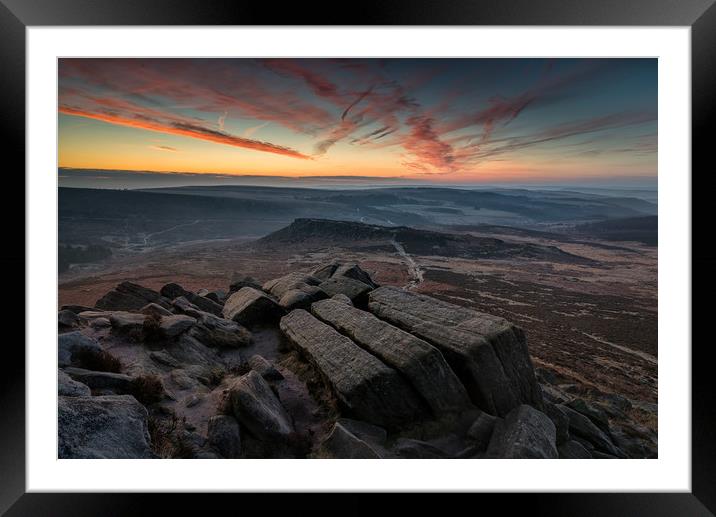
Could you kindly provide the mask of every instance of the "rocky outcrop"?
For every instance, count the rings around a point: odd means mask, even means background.
[[[277,302],[262,292],[250,287],[244,287],[237,292],[231,295],[227,300],[223,308],[223,316],[242,325],[247,325],[259,323],[270,322],[278,320],[284,312]]]
[[[314,365],[326,380],[345,409],[351,414],[362,420],[382,426],[394,427],[424,418],[426,409],[414,391],[395,370],[389,367],[328,325],[320,321],[304,310],[297,309],[281,319],[280,328],[289,341]]]
[[[266,282],[263,286],[263,290],[267,291],[277,299],[280,306],[287,310],[291,310],[295,308],[309,308],[311,303],[326,297],[326,295],[317,285],[321,282],[311,275],[300,273],[291,273],[282,277]]]
[[[436,415],[445,412],[465,410],[472,405],[463,386],[437,349],[424,341],[377,318],[372,314],[349,305],[342,301],[330,299],[314,303],[311,310],[313,314],[350,338],[356,343],[402,374],[429,405]]]
[[[503,420],[497,423],[487,451],[488,456],[494,458],[517,458],[521,459],[540,458],[558,458],[558,452],[556,446],[556,429],[551,420],[543,413],[528,405],[521,405],[512,410]]]
[[[209,298],[202,296],[187,290],[175,283],[170,283],[162,287],[161,292],[162,295],[171,300],[179,297],[183,297],[204,312],[208,312],[216,316],[221,316],[222,312],[222,306]]]
[[[59,397],[58,408],[58,458],[134,458],[138,459],[154,457],[150,447],[147,419],[147,410],[131,396],[127,395],[113,396],[81,397]]]
[[[528,353],[525,336],[522,330],[502,318],[468,309],[426,296],[412,293],[393,287],[380,287],[369,294],[369,309],[377,316],[430,343],[439,349],[465,386],[474,403],[479,407],[493,414],[504,416],[520,404],[530,404],[538,408],[542,407],[541,391],[534,374],[534,369]]]
[[[210,445],[220,454],[225,458],[236,458],[240,457],[241,451],[241,441],[240,428],[238,422],[233,416],[225,415],[216,415],[208,419],[207,439]]]
[[[106,294],[96,302],[95,306],[100,309],[111,311],[138,311],[149,303],[156,303],[161,306],[168,309],[170,306],[168,301],[155,291],[131,282],[122,282]]]
[[[286,440],[293,431],[293,426],[288,415],[281,403],[276,397],[267,383],[257,372],[251,371],[234,382],[229,389],[229,397],[234,416],[244,426],[257,438],[261,440]]]
[[[382,458],[381,447],[371,443],[372,440],[364,440],[360,432],[355,431],[357,426],[351,425],[349,419],[343,419],[336,422],[327,437],[322,443],[319,449],[319,456],[340,459],[377,459]],[[384,436],[380,443],[384,443],[385,439]],[[371,425],[377,430],[381,429]],[[370,424],[363,424],[364,427]]]
[[[610,438],[587,417],[567,406],[561,405],[560,408],[567,416],[569,420],[569,431],[572,436],[588,442],[597,450],[616,457],[626,457],[613,443]]]
[[[258,373],[265,379],[270,381],[272,380],[276,381],[281,380],[285,377],[268,361],[263,357],[257,354],[255,354],[248,359],[248,364],[250,368]]]
[[[64,372],[76,381],[84,384],[92,389],[101,390],[109,390],[116,393],[125,394],[129,392],[131,387],[132,377],[126,374],[107,372],[96,371],[73,367],[66,367]]]
[[[98,342],[94,339],[86,336],[78,331],[60,334],[58,338],[58,362],[59,366],[66,366],[72,364],[75,355],[84,351],[92,353],[100,353],[102,349]]]
[[[58,395],[61,396],[75,397],[80,396],[90,396],[91,392],[90,387],[71,378],[67,373],[62,370],[58,370]]]

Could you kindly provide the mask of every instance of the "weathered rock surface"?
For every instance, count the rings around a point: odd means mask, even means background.
[[[210,445],[220,454],[225,458],[238,458],[241,454],[241,441],[240,428],[238,423],[234,417],[227,415],[217,415],[209,418],[208,423],[207,439]]]
[[[487,451],[488,457],[499,458],[519,458],[523,459],[538,458],[558,458],[556,443],[556,428],[548,416],[529,405],[521,405],[514,409],[501,421],[497,423]]]
[[[218,355],[215,350],[206,346],[193,337],[187,334],[183,334],[174,342],[167,346],[166,352],[176,360],[184,364],[203,368],[207,370],[224,368],[224,363]]]
[[[556,430],[556,440],[557,444],[561,444],[565,442],[569,439],[569,419],[564,411],[557,405],[545,401],[543,408],[544,413],[551,419],[555,426]]]
[[[181,334],[195,325],[197,319],[184,315],[171,315],[169,316],[161,316],[159,324],[159,329],[162,335],[167,338],[173,338]]]
[[[282,374],[268,361],[262,356],[255,354],[248,359],[248,364],[250,368],[260,374],[265,380],[280,380],[284,378]]]
[[[162,287],[161,292],[162,295],[172,300],[179,297],[183,297],[204,312],[208,312],[217,316],[221,316],[222,312],[222,306],[209,298],[202,296],[187,290],[178,284],[174,283],[169,283]]]
[[[265,322],[276,321],[284,312],[282,308],[271,298],[262,292],[250,287],[244,287],[229,297],[226,302],[223,308],[223,314],[225,318],[232,320],[242,325],[248,325]]]
[[[145,315],[166,316],[171,316],[173,313],[167,309],[155,303],[150,303],[141,308],[140,312]]]
[[[328,325],[320,321],[304,310],[297,309],[281,319],[280,328],[289,341],[318,369],[344,407],[359,419],[382,426],[393,427],[424,418],[426,410],[413,389],[391,368]]]
[[[244,426],[257,438],[263,440],[285,440],[294,430],[289,416],[282,405],[265,380],[255,370],[250,372],[233,382],[229,389],[229,396],[234,415],[239,422]]]
[[[150,440],[147,423],[147,410],[130,395],[83,397],[59,397],[58,408],[58,452],[60,458],[150,458],[154,456],[150,449]]]
[[[168,300],[164,299],[158,292],[130,282],[122,282],[98,300],[95,306],[100,309],[112,311],[137,311],[149,303],[153,302],[165,308],[169,308]]]
[[[191,329],[190,334],[202,343],[210,347],[227,348],[237,348],[246,346],[250,344],[252,339],[251,333],[243,326],[233,321],[217,317],[211,314],[198,311],[197,316],[200,322]]]
[[[412,459],[441,459],[449,457],[445,452],[431,444],[423,441],[406,438],[401,438],[396,441],[391,451],[399,458]]]
[[[244,287],[250,287],[259,290],[262,288],[260,282],[254,278],[250,276],[242,275],[238,273],[234,273],[230,285],[229,291],[227,297],[233,293],[238,291]]]
[[[58,396],[65,396],[73,397],[82,396],[90,396],[91,392],[90,387],[71,378],[67,373],[62,370],[58,370]]]
[[[625,455],[614,445],[609,437],[603,432],[587,417],[567,406],[561,405],[559,407],[567,416],[569,420],[569,427],[570,435],[580,438],[589,442],[599,451],[618,457],[625,457]]]
[[[78,331],[60,334],[58,338],[58,366],[66,366],[72,364],[74,354],[81,351],[88,351],[98,353],[102,352],[102,348],[97,341],[84,335]]]
[[[573,399],[565,404],[565,405],[587,417],[603,432],[608,435],[610,426],[608,418],[605,412],[582,399]]]
[[[367,272],[366,272],[355,263],[343,264],[336,261],[320,266],[312,272],[312,276],[322,281],[328,280],[333,277],[344,277],[359,281],[374,289],[378,287]]]
[[[123,311],[115,311],[110,314],[109,320],[114,331],[127,334],[131,334],[138,336],[143,330],[145,322],[147,318],[144,314],[138,313],[134,313]]]
[[[67,367],[64,372],[74,380],[84,384],[92,389],[103,390],[110,390],[119,393],[126,393],[130,390],[132,378],[131,376],[119,373],[105,372],[96,371],[73,367]]]
[[[277,299],[280,306],[287,310],[291,310],[295,308],[303,308],[307,309],[313,302],[326,297],[325,293],[316,286],[321,282],[307,273],[290,273],[289,274],[266,282],[263,286],[263,290],[267,291]]]
[[[218,290],[210,291],[204,296],[209,299],[221,305],[223,305],[225,301],[228,296],[228,294],[225,290],[219,289]]]
[[[502,318],[468,309],[426,296],[412,293],[393,287],[381,287],[369,293],[369,309],[377,316],[436,346],[462,381],[473,401],[482,409],[496,415],[503,416],[522,403],[542,408],[541,390],[536,380],[523,331]]]
[[[346,423],[338,420],[334,425],[330,433],[321,445],[319,450],[322,456],[340,459],[378,459],[383,457],[379,451],[380,449],[374,446],[369,442],[356,435]]]
[[[355,302],[362,301],[365,297],[373,288],[369,285],[354,279],[346,277],[333,277],[320,283],[319,288],[329,297],[339,294],[343,294]]]
[[[593,458],[591,454],[580,442],[573,440],[569,440],[558,446],[559,458],[566,459],[588,459]]]
[[[58,327],[61,329],[66,329],[76,327],[80,324],[80,320],[76,313],[69,310],[62,310],[58,312]]]
[[[312,313],[350,338],[356,343],[401,373],[422,397],[436,414],[453,411],[460,411],[472,406],[465,389],[437,349],[424,341],[390,324],[380,320],[370,313],[351,306],[339,300],[328,299],[314,303],[312,307]]]
[[[481,413],[469,428],[466,434],[469,439],[473,441],[478,450],[482,451],[486,451],[493,434],[494,428],[500,419],[498,417],[482,412]]]

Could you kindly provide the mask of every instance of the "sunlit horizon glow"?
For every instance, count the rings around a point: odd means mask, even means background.
[[[400,177],[445,183],[640,177],[657,177],[657,59],[59,59],[59,167],[68,168],[298,177],[334,176]]]

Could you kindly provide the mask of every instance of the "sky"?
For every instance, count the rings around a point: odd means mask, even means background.
[[[65,169],[172,172],[237,176],[398,178],[423,182],[466,183],[641,179],[652,180],[657,176],[657,59],[251,59],[59,59],[59,167]]]

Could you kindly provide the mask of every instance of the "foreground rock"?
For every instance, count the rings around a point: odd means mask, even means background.
[[[311,275],[300,273],[291,273],[282,277],[270,281],[264,284],[263,289],[269,292],[277,299],[280,306],[289,311],[295,308],[301,308],[308,309],[311,303],[326,297],[326,295],[317,285],[321,282]]]
[[[240,457],[241,451],[241,441],[239,424],[234,417],[227,415],[217,415],[210,418],[208,422],[207,438],[210,445],[220,454],[225,458],[236,458]]]
[[[129,392],[131,388],[132,377],[119,373],[104,372],[72,367],[68,367],[63,371],[75,381],[82,383],[92,389],[101,390],[108,390],[123,394]]]
[[[280,328],[289,341],[317,368],[334,392],[336,396],[348,412],[365,421],[382,426],[394,427],[425,418],[426,412],[416,393],[400,376],[397,372],[363,349],[328,325],[320,321],[304,310],[298,309],[281,319]]]
[[[147,410],[130,395],[82,397],[59,397],[58,408],[58,453],[60,458],[150,458],[154,456],[150,449],[150,440],[147,422]]]
[[[372,442],[377,441],[381,444],[385,442],[385,436],[379,436],[384,432],[381,428],[367,424],[346,419],[339,419],[334,425],[329,435],[320,446],[319,453],[322,457],[341,459],[382,459],[381,447]],[[368,429],[367,437],[359,431]],[[370,428],[375,429],[372,433]]]
[[[58,338],[58,362],[59,366],[66,366],[72,364],[76,355],[83,352],[96,353],[101,353],[102,349],[97,341],[84,335],[78,331],[60,334]]]
[[[587,441],[597,450],[616,457],[625,457],[625,455],[614,445],[609,437],[587,417],[567,406],[561,405],[560,408],[567,416],[569,420],[569,429],[570,435]]]
[[[250,368],[260,374],[264,379],[277,381],[283,379],[284,377],[270,362],[260,355],[255,354],[248,359],[248,364]]]
[[[169,309],[169,302],[155,291],[130,282],[122,282],[98,300],[95,306],[100,309],[111,311],[138,311],[146,305],[150,303],[155,303],[165,308]]]
[[[217,316],[221,316],[222,310],[222,306],[209,298],[202,296],[187,290],[175,283],[170,283],[162,287],[161,292],[162,295],[172,300],[179,297],[183,297],[204,312],[208,312]]]
[[[436,346],[463,382],[472,400],[482,409],[496,415],[503,416],[522,403],[541,408],[542,398],[522,330],[502,318],[475,311],[426,296],[411,293],[395,287],[381,287],[369,293],[369,309],[377,316]]]
[[[520,405],[509,413],[504,420],[497,423],[487,451],[488,457],[497,458],[519,458],[523,459],[538,458],[558,458],[558,452],[556,446],[556,429],[551,420],[543,413],[528,405]]]
[[[330,299],[317,302],[312,305],[313,314],[349,337],[356,343],[376,356],[403,374],[436,414],[467,409],[471,405],[465,389],[437,349],[424,341],[377,318],[370,313],[348,305],[344,301]]]
[[[224,317],[243,325],[275,321],[284,313],[283,309],[272,299],[262,292],[250,287],[244,287],[237,292],[231,295],[227,300],[223,308],[223,313]]]
[[[281,403],[275,396],[267,382],[256,371],[250,371],[231,385],[229,393],[230,401],[233,412],[238,421],[250,431],[252,435],[261,440],[285,440],[293,431],[293,426],[289,417]]]
[[[58,370],[58,395],[61,396],[75,397],[80,396],[90,396],[91,392],[90,387],[71,378],[67,373],[62,370]]]

